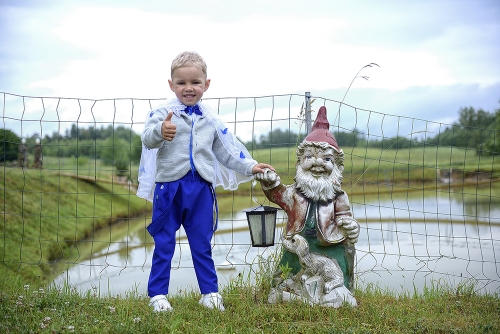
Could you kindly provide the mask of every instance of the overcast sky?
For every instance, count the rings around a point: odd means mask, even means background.
[[[0,0],[0,91],[22,95],[90,98],[94,99],[119,97],[160,98],[174,96],[168,87],[171,61],[179,53],[186,50],[197,51],[205,58],[212,84],[204,97],[241,97],[310,92],[314,95],[341,101],[355,74],[365,65],[373,62],[381,66],[365,68],[359,75],[369,76],[369,80],[355,79],[345,101],[351,105],[390,114],[415,117],[449,124],[457,120],[459,108],[470,106],[492,112],[500,106],[500,0],[339,1],[333,0],[313,1],[276,0],[254,1],[218,0],[148,1],[124,0],[48,1]]]

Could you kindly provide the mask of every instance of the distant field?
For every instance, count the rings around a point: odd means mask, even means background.
[[[345,158],[344,165],[345,169],[343,175],[344,179],[343,189],[355,191],[357,186],[375,185],[381,183],[392,183],[435,182],[439,175],[437,170],[460,170],[465,174],[480,171],[495,178],[500,178],[500,157],[477,157],[473,151],[455,148],[430,146],[407,149],[389,150],[357,147],[344,150]],[[260,162],[269,163],[275,167],[283,182],[288,184],[292,183],[296,171],[295,167],[296,159],[295,148],[274,148],[257,150],[251,152],[254,158]]]
[[[449,170],[450,168],[468,172],[483,171],[491,174],[495,177],[500,177],[500,157],[478,157],[473,151],[449,147],[428,146],[405,149],[393,150],[357,147],[344,149],[345,159],[344,182],[351,180],[358,180],[361,176],[365,181],[375,182],[383,180],[389,180],[393,182],[423,181],[435,181],[437,176],[437,170]],[[84,157],[78,159],[73,157],[68,158],[44,157],[44,169],[83,175],[95,176],[97,178],[111,178],[115,172],[114,167],[103,165],[100,160],[95,160]],[[275,167],[282,178],[292,180],[295,174],[296,147],[284,148],[278,148],[253,150],[251,154],[254,159],[260,162],[269,163]],[[137,182],[138,161],[131,161],[129,168],[130,179],[133,183]]]

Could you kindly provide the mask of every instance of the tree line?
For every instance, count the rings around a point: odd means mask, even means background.
[[[76,124],[72,124],[71,128],[66,130],[64,135],[56,131],[41,138],[41,143],[44,156],[85,158],[98,159],[106,165],[115,167],[119,176],[127,175],[130,167],[131,161],[140,161],[142,146],[140,135],[133,131],[132,129],[121,126],[114,127],[110,125],[106,127],[96,128],[92,127],[86,128],[79,128]],[[4,163],[17,160],[19,152],[19,147],[21,140],[13,131],[5,129],[0,129],[0,163]],[[35,134],[30,137],[26,138],[26,146],[30,148],[34,147],[39,134]]]
[[[435,136],[427,136],[421,139],[415,139],[399,136],[384,138],[379,138],[369,137],[355,128],[350,131],[343,131],[335,129],[332,131],[340,147],[365,147],[387,149],[402,149],[425,145],[445,146],[465,148],[475,150],[477,155],[500,155],[500,108],[492,112],[488,112],[481,109],[476,110],[472,107],[464,107],[459,110],[459,119],[450,126],[443,128]],[[303,140],[304,136],[289,131],[284,131],[280,129],[276,129],[265,135],[261,135],[258,141],[254,140],[245,144],[248,147],[260,148],[281,147],[289,147],[296,146]]]
[[[475,150],[478,155],[500,155],[500,108],[493,112],[489,112],[471,107],[460,108],[458,121],[445,128],[434,136],[419,140],[411,140],[405,137],[398,136],[389,138],[369,138],[364,134],[356,129],[348,131],[342,131],[336,128],[332,131],[340,147],[368,147],[386,149],[401,149],[413,147],[420,145],[433,145],[459,147]],[[136,133],[130,128],[122,126],[110,126],[98,128],[93,127],[81,128],[74,124],[62,134],[56,131],[41,138],[44,156],[67,157],[85,157],[93,159],[99,159],[106,165],[114,166],[120,175],[128,174],[130,162],[139,162],[142,148],[140,135]],[[304,139],[305,135],[278,128],[251,141],[244,144],[248,149],[282,147],[295,147]],[[14,161],[18,158],[20,139],[13,131],[6,129],[0,129],[0,163]],[[38,134],[25,139],[27,147],[34,147]]]

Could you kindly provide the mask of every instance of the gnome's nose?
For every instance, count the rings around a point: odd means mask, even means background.
[[[317,165],[323,165],[324,163],[323,159],[321,158],[317,158],[315,162]]]

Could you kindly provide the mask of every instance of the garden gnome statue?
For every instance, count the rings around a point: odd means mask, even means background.
[[[19,150],[18,157],[18,167],[20,167],[24,168],[28,167],[28,153],[26,143],[26,139],[24,138],[22,138],[18,150]]]
[[[355,250],[354,246],[359,235],[359,224],[352,216],[347,194],[341,189],[342,175],[344,167],[344,153],[339,147],[334,136],[330,133],[326,107],[322,106],[319,111],[311,131],[297,149],[297,157],[295,183],[290,185],[281,184],[279,175],[270,170],[255,175],[268,199],[278,205],[286,212],[288,219],[282,240],[284,249],[278,266],[273,278],[272,288],[269,297],[269,302],[274,303],[282,300],[287,301],[297,299],[305,301],[311,304],[338,307],[345,303],[356,306],[356,301],[351,292],[353,285]]]
[[[39,137],[38,139],[37,137],[36,140],[34,151],[34,168],[42,168],[42,161],[43,159],[42,150]]]

